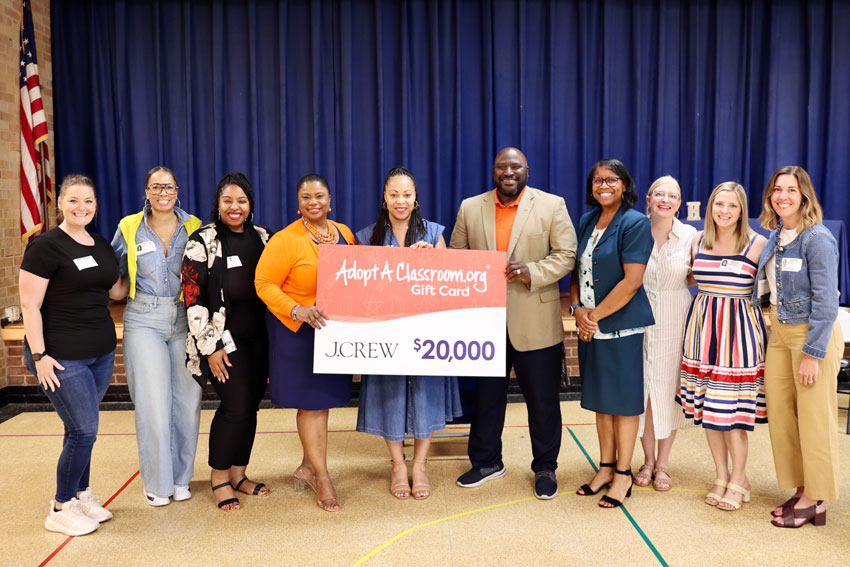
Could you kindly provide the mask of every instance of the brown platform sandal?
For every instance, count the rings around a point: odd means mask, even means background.
[[[786,509],[781,517],[783,524],[776,523],[779,518],[771,519],[771,524],[777,527],[796,529],[801,527],[810,522],[815,526],[824,526],[826,523],[826,508],[819,512],[816,509],[824,504],[824,500],[818,500],[815,505],[807,508],[798,509],[793,507]],[[798,520],[803,522],[797,523]]]
[[[784,515],[788,509],[793,508],[799,500],[799,497],[795,496],[789,499],[777,508],[781,509],[780,513],[776,513],[776,508],[770,512],[773,517],[780,517]]]

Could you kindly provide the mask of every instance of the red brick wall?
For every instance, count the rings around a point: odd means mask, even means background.
[[[10,343],[6,347],[6,384],[10,386],[38,385],[38,382],[34,376],[26,370],[23,359],[22,348],[22,343],[18,342]],[[122,342],[119,338],[116,354],[114,371],[112,384],[126,384],[126,378],[123,360],[123,353]]]

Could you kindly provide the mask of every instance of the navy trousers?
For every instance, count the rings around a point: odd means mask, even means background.
[[[477,379],[476,405],[471,424],[468,453],[473,468],[492,466],[502,462],[502,435],[506,411],[508,379],[512,366],[527,405],[529,430],[533,457],[531,468],[535,472],[556,469],[560,449],[562,424],[559,399],[559,393],[563,355],[563,344],[559,343],[550,347],[528,351],[517,351],[507,337],[506,377],[482,377]]]

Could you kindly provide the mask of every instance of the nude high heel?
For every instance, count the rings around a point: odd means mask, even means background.
[[[429,497],[431,493],[431,486],[427,476],[427,469],[426,471],[425,482],[421,481],[418,483],[414,482],[411,491],[412,495],[415,500],[423,500]],[[414,467],[418,464],[422,465],[424,469],[427,465],[427,459],[414,459],[413,460]]]

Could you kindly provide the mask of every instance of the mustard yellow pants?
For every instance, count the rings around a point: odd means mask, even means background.
[[[839,324],[835,322],[827,349],[827,356],[820,361],[817,381],[812,385],[801,385],[796,378],[803,356],[802,349],[806,342],[809,324],[782,324],[778,321],[776,307],[772,306],[770,312],[771,330],[765,357],[765,377],[766,399],[769,429],[779,488],[784,490],[805,486],[806,495],[817,500],[832,500],[838,497],[838,470],[837,377],[844,348],[843,337]]]

